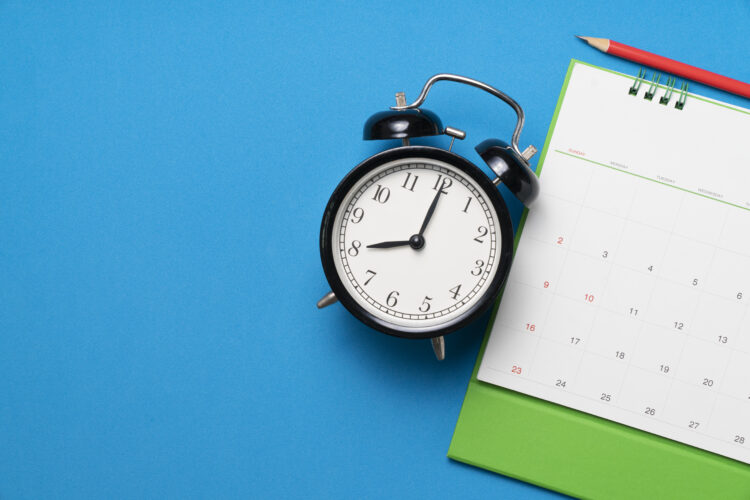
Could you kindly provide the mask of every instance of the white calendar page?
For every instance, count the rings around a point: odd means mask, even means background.
[[[634,78],[578,63],[574,64],[543,163],[540,198],[528,213],[509,278],[478,373],[479,379],[736,459],[750,464],[750,111],[689,94],[683,110],[675,109],[676,92],[667,107],[658,103],[665,90],[659,88],[652,102],[642,98],[649,84],[642,85],[637,96],[627,94]]]

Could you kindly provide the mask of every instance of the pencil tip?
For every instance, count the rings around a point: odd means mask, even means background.
[[[588,36],[584,36],[574,35],[578,38],[582,40],[592,47],[600,51],[607,53],[609,52],[610,44],[610,40],[608,39],[594,37]]]

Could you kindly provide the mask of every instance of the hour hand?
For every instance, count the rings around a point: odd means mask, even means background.
[[[372,244],[367,246],[367,248],[390,248],[402,246],[406,246],[410,245],[409,239],[404,241],[391,241],[383,242]]]

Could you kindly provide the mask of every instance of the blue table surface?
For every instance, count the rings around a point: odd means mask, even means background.
[[[747,46],[750,6],[747,0],[720,3],[634,0],[616,5],[604,2],[387,3],[163,2],[0,2],[0,498],[190,498],[194,497],[481,498],[536,498],[557,496],[543,489],[449,460],[446,454],[488,317],[447,338],[448,359],[436,363],[428,342],[391,338],[363,327],[339,305],[318,312],[314,302],[328,290],[318,255],[319,225],[324,206],[337,182],[360,160],[392,144],[361,141],[362,124],[369,115],[392,104],[396,90],[413,97],[434,72],[455,72],[490,82],[516,98],[528,113],[521,144],[542,147],[569,60],[573,57],[634,75],[638,66],[595,52],[572,35],[606,36],[749,82],[750,74]],[[442,83],[427,102],[450,125],[467,130],[468,136],[455,150],[479,163],[472,147],[486,137],[509,138],[515,118],[508,107],[475,89]],[[746,107],[750,101],[693,83],[690,90]]]

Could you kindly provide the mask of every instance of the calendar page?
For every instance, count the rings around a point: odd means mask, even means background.
[[[566,406],[745,462],[750,464],[750,111],[689,94],[682,110],[675,107],[677,91],[666,106],[658,102],[667,90],[659,87],[653,100],[644,99],[649,83],[642,84],[637,96],[629,95],[634,78],[579,63],[575,63],[545,152],[540,198],[527,214],[514,262],[478,373],[478,379]]]

